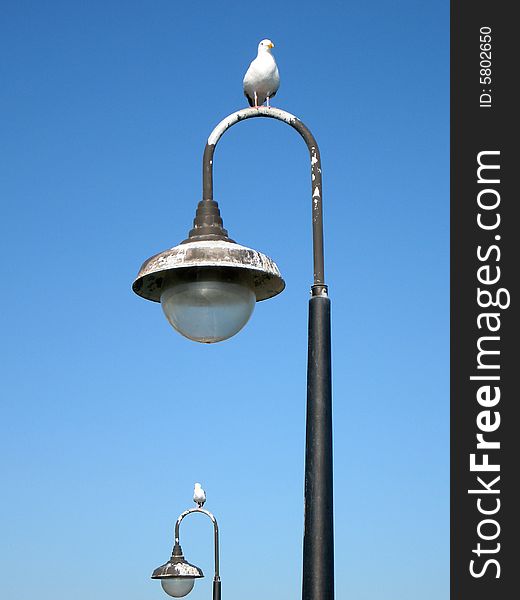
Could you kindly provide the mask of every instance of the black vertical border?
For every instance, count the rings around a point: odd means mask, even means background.
[[[512,14],[515,4],[507,1],[451,0],[451,378],[451,599],[456,600],[498,600],[520,596],[516,585],[520,578],[520,545],[518,521],[520,506],[520,436],[519,403],[520,353],[518,319],[520,260],[520,198],[517,181],[520,176],[520,155],[517,145],[519,125],[519,100],[515,92],[520,76],[519,24]],[[485,438],[501,441],[500,449],[487,451],[490,463],[500,463],[499,473],[470,472],[470,454],[477,453],[480,462],[483,451],[476,450],[477,416],[484,408],[476,401],[476,391],[487,382],[470,381],[471,375],[500,374],[500,404],[488,410],[500,412],[500,428]],[[510,291],[511,303],[508,309],[492,309],[500,313],[500,342],[494,347],[499,350],[499,370],[477,370],[477,339],[486,333],[477,326],[478,314],[492,310],[478,307],[477,300],[478,286],[492,291],[502,287]],[[494,231],[483,231],[477,224],[477,195],[483,186],[477,182],[477,155],[486,150],[500,151],[500,184],[493,186],[500,194],[500,227]],[[490,27],[492,40],[491,86],[480,83],[480,27]],[[499,494],[482,494],[482,507],[491,509],[500,498],[500,509],[494,516],[480,514],[477,507],[478,496],[467,491],[478,488],[477,475],[488,482],[499,475],[501,481],[493,487],[500,490]],[[477,270],[485,263],[501,269],[501,279],[495,286],[482,286],[477,279]],[[484,518],[496,519],[500,526],[500,535],[494,540],[480,540],[477,529]],[[494,243],[500,246],[500,261],[494,251],[488,261],[479,261],[476,250],[479,245],[484,250]],[[481,572],[487,558],[499,560],[500,578],[495,564],[489,564],[481,578],[470,575],[470,561],[475,559],[474,571]],[[480,95],[491,88],[492,108],[480,108]],[[493,549],[500,542],[500,550],[495,553],[477,555],[474,551],[480,541],[482,548]],[[486,535],[493,535],[495,525],[487,524],[480,530]]]

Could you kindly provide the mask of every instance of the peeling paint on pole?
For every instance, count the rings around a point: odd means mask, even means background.
[[[274,107],[259,107],[242,109],[226,117],[213,130],[208,138],[203,159],[203,201],[213,201],[213,157],[216,145],[224,133],[232,126],[244,120],[261,117],[274,119],[284,122],[298,131],[306,143],[309,149],[311,166],[312,198],[313,249],[314,263],[314,287],[313,292],[321,295],[326,294],[326,287],[324,281],[323,221],[322,214],[322,192],[321,161],[318,146],[312,134],[304,124],[295,115]]]

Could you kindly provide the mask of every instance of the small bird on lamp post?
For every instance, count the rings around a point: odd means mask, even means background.
[[[204,504],[206,501],[206,494],[200,483],[195,483],[194,490],[193,501],[197,504],[199,508],[202,508]]]

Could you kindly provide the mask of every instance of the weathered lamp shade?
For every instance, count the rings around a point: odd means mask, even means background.
[[[179,545],[175,545],[172,556],[168,562],[154,570],[152,575],[152,579],[160,579],[164,591],[169,595],[173,597],[184,597],[193,589],[194,585],[195,579],[204,577],[202,570],[198,567],[189,563],[185,560]]]
[[[240,245],[227,239],[187,241],[152,257],[143,264],[133,285],[133,292],[149,300],[160,302],[171,325],[184,336],[196,341],[210,343],[226,339],[237,333],[247,322],[254,309],[255,302],[273,297],[282,291],[285,285],[277,266],[269,257],[257,251]]]

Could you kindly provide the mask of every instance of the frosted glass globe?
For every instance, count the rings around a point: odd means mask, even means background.
[[[161,584],[163,589],[169,596],[174,597],[184,597],[193,589],[194,585],[195,579],[190,577],[172,577],[170,578],[161,578]]]
[[[243,328],[252,314],[256,301],[256,297],[253,291],[245,284],[232,282],[207,280],[207,281],[180,282],[171,284],[161,293],[161,304],[164,312],[169,322],[176,330],[189,339],[200,342],[209,343],[217,342],[230,338]]]

